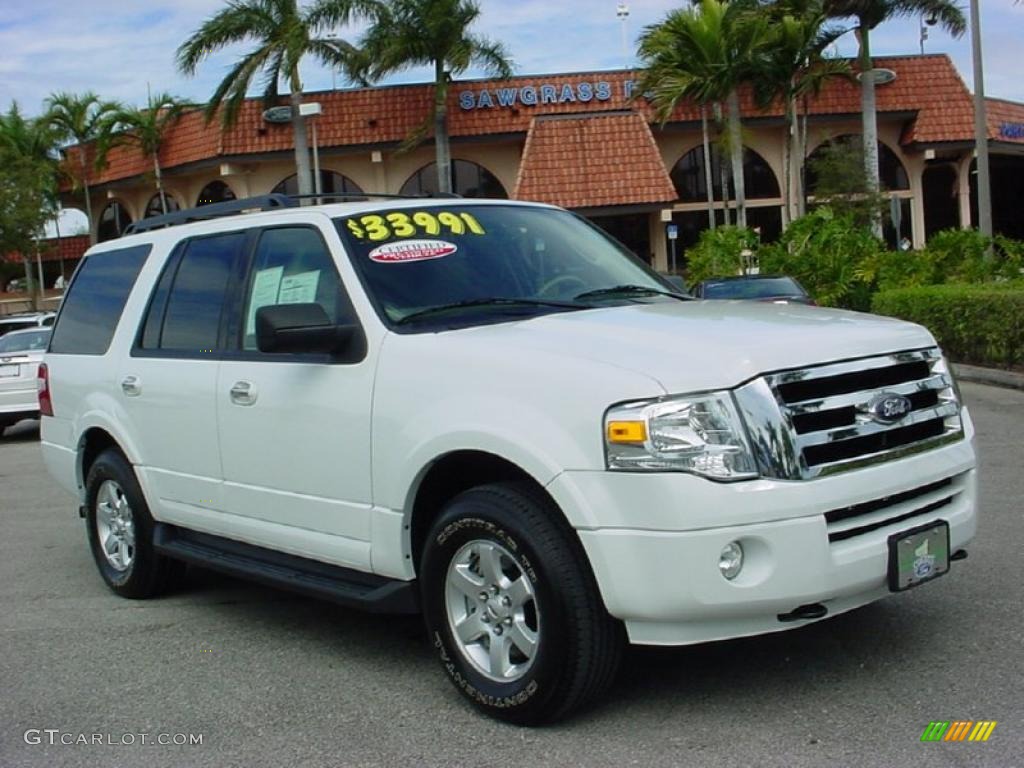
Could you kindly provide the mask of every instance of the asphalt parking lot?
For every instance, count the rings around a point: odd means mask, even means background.
[[[930,766],[1024,766],[1024,446],[1024,392],[964,385],[980,435],[983,524],[966,562],[953,564],[953,574],[919,589],[810,627],[759,638],[680,649],[632,649],[618,683],[604,705],[559,726],[530,730],[491,722],[466,707],[440,671],[416,620],[371,616],[199,571],[190,572],[185,588],[166,598],[142,603],[116,598],[95,573],[74,501],[50,482],[40,460],[37,424],[27,421],[0,439],[0,766],[518,766]],[[930,720],[997,720],[988,743],[920,743],[920,736]],[[201,736],[202,744],[141,744],[141,733],[151,740]],[[60,745],[81,735],[119,743]]]

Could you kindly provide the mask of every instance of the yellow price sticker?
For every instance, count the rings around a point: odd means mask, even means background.
[[[347,219],[345,225],[349,232],[358,239],[379,242],[397,238],[410,238],[422,234],[436,236],[447,230],[450,234],[457,235],[469,234],[478,235],[486,235],[486,230],[473,215],[467,212],[454,213],[449,211],[442,211],[435,214],[424,209],[410,213],[395,211],[384,215],[370,214]]]

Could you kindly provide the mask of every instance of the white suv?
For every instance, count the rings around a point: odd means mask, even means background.
[[[612,680],[624,643],[681,645],[787,629],[838,614],[944,574],[976,532],[976,474],[972,424],[934,339],[921,327],[890,319],[821,308],[689,300],[585,220],[558,208],[504,201],[380,200],[304,206],[273,196],[162,216],[88,252],[68,289],[40,375],[43,449],[48,468],[80,502],[95,560],[106,583],[123,597],[149,597],[166,588],[185,561],[376,611],[421,612],[445,672],[469,700],[494,716],[525,724],[556,720],[598,696]]]

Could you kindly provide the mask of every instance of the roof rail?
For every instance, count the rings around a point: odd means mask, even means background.
[[[461,195],[454,193],[444,193],[438,192],[427,194],[398,194],[376,193],[315,193],[288,195],[289,199],[296,200],[306,200],[310,199],[327,200],[360,201],[375,199],[453,199],[462,199]]]
[[[374,199],[401,199],[462,198],[455,193],[436,193],[429,195],[410,195],[367,193],[353,194],[331,193],[317,193],[290,195],[272,193],[264,195],[211,204],[146,218],[131,224],[126,228],[122,236],[126,236],[187,223],[218,218],[231,215],[296,207],[308,200],[327,201],[358,201]]]
[[[230,215],[294,207],[299,204],[288,196],[281,194],[264,195],[212,204],[151,217],[132,223],[125,229],[123,236],[131,235],[186,223],[217,218]]]

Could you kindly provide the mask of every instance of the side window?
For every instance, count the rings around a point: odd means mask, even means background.
[[[292,303],[316,303],[323,307],[329,318],[338,323],[349,321],[353,314],[330,253],[320,234],[314,229],[307,227],[283,227],[264,230],[260,235],[253,260],[252,270],[246,293],[242,318],[242,348],[247,351],[257,351],[255,332],[255,314],[261,307]]]
[[[102,355],[107,351],[129,295],[151,250],[151,244],[91,254],[84,259],[67,291],[53,333],[50,348],[51,353]]]
[[[245,233],[228,234],[197,238],[188,242],[182,255],[176,264],[173,258],[160,279],[143,326],[141,345],[143,349],[201,353],[219,348],[220,325],[228,286],[237,258],[245,242]]]

